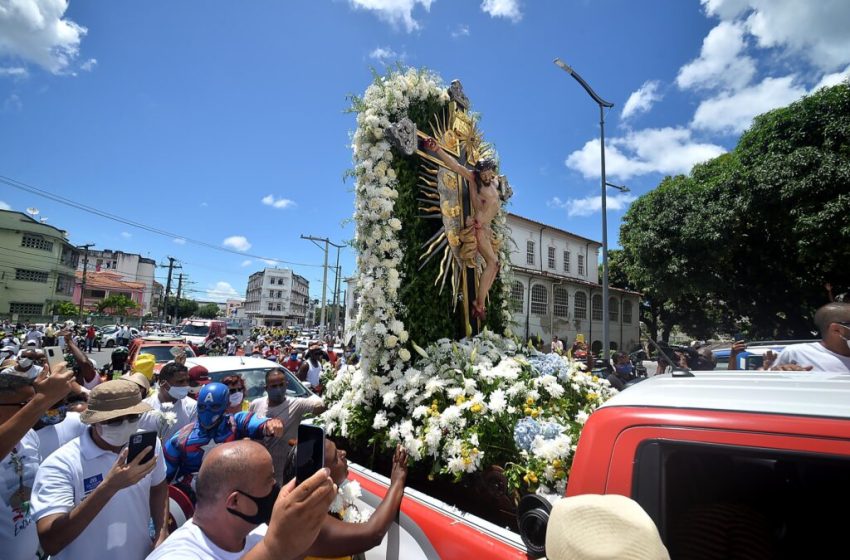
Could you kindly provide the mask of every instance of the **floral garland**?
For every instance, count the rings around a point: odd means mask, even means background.
[[[409,336],[402,319],[399,292],[402,280],[398,271],[404,254],[397,234],[402,228],[402,222],[394,216],[394,207],[398,194],[398,181],[392,165],[393,154],[384,132],[394,122],[405,116],[410,103],[436,97],[446,104],[448,95],[438,78],[429,72],[410,69],[406,73],[395,72],[386,77],[377,78],[367,89],[363,98],[355,100],[358,125],[353,137],[356,182],[355,191],[356,244],[357,250],[359,308],[356,325],[363,369],[401,372],[403,363],[411,359],[411,352],[403,347]]]

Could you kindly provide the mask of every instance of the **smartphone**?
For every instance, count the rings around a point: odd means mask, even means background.
[[[145,458],[141,462],[142,464],[149,461],[153,458],[156,445],[157,431],[146,431],[136,433],[130,436],[127,459],[128,464],[146,448],[150,446],[151,450]]]
[[[320,469],[324,467],[325,434],[323,428],[304,424],[300,424],[298,428],[298,435],[296,451],[296,486],[309,478]]]
[[[65,360],[64,353],[59,346],[50,346],[44,348],[44,352],[45,352],[51,373],[60,365],[65,364]]]

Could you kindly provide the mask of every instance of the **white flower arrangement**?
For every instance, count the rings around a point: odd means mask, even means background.
[[[319,418],[328,433],[345,437],[358,446],[376,445],[389,450],[399,443],[405,447],[414,463],[423,463],[433,475],[444,474],[457,479],[493,464],[505,466],[512,487],[547,485],[557,488],[564,488],[574,451],[573,445],[588,415],[616,392],[606,381],[586,372],[584,365],[554,354],[544,355],[485,330],[478,336],[458,342],[443,339],[422,350],[428,358],[420,358],[415,366],[381,375],[370,373],[358,366],[343,367],[336,375],[326,380],[324,397],[330,408]]]
[[[157,427],[158,437],[162,438],[177,421],[177,417],[176,412],[173,411],[174,403],[166,402],[161,404],[161,410],[155,410],[157,419]]]
[[[361,511],[355,503],[360,499],[362,492],[360,484],[355,480],[345,480],[338,488],[338,492],[329,508],[329,512],[338,515],[343,521],[351,523],[365,523],[371,516],[371,511]]]

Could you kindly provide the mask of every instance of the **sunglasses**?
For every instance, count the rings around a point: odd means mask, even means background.
[[[115,418],[110,420],[104,421],[103,423],[108,425],[115,426],[122,424],[125,422],[137,422],[141,419],[141,414],[133,414]]]
[[[239,392],[243,392],[243,388],[239,387],[232,386],[231,388],[230,386],[229,392],[230,394],[234,394]]]

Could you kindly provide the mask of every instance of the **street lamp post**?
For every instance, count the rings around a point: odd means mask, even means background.
[[[608,266],[607,219],[607,196],[606,188],[609,184],[606,179],[605,156],[604,109],[613,107],[613,103],[603,100],[578,73],[560,59],[555,57],[554,63],[573,77],[599,106],[600,122],[601,168],[601,195],[602,229],[603,271],[602,287],[603,342],[603,356],[607,368],[610,361],[608,357],[610,349],[609,316],[609,289]]]

